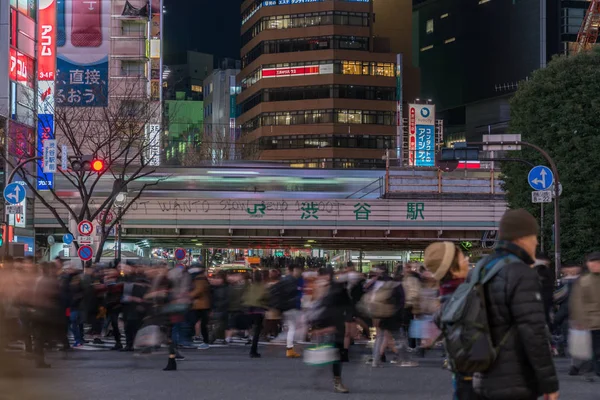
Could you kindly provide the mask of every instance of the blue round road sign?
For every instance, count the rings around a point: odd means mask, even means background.
[[[534,190],[538,191],[543,190],[547,190],[553,184],[554,180],[553,174],[551,169],[545,166],[536,166],[529,171],[528,178],[528,183]]]
[[[93,251],[91,247],[86,245],[79,247],[78,254],[79,258],[84,261],[90,261],[93,255]]]
[[[180,248],[179,248],[175,250],[174,255],[177,260],[183,260],[186,256],[186,252],[184,249]]]
[[[63,243],[68,245],[72,244],[74,239],[72,235],[70,233],[66,233],[68,234],[63,235]]]
[[[16,183],[11,183],[5,187],[3,194],[5,201],[12,205],[17,205],[24,201],[26,195],[26,191],[25,187],[20,184]]]

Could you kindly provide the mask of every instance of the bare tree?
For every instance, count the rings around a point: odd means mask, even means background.
[[[185,153],[180,156],[180,161],[183,166],[196,166],[207,163],[214,164],[220,164],[227,161],[244,159],[245,160],[254,160],[258,159],[259,153],[257,143],[245,143],[241,140],[236,140],[235,134],[232,134],[230,127],[216,124],[207,124],[200,142],[187,147]]]
[[[67,145],[70,160],[88,156],[103,160],[105,169],[98,172],[71,169],[71,162],[65,170],[57,163],[54,187],[49,187],[45,177],[38,177],[37,169],[19,159],[1,154],[11,168],[20,176],[37,200],[46,207],[65,231],[70,231],[69,220],[79,223],[84,220],[97,221],[101,231],[95,262],[99,261],[109,233],[119,222],[119,215],[124,216],[130,208],[140,197],[148,187],[156,185],[164,178],[142,179],[153,175],[160,160],[160,136],[163,128],[159,125],[161,109],[160,102],[150,100],[140,89],[146,82],[142,80],[111,85],[109,106],[100,108],[84,107],[56,107],[54,111],[55,131],[59,159],[63,157],[61,145]],[[113,212],[114,217],[110,220],[111,211],[115,209],[115,195],[129,190],[129,195],[119,214]],[[42,153],[35,151],[32,161],[42,168]],[[75,193],[75,201],[68,201],[61,192],[70,190]],[[38,183],[40,179],[48,185],[48,190],[38,190]],[[107,191],[101,184],[112,186]]]

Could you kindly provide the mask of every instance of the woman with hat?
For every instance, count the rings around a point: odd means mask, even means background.
[[[449,299],[459,286],[466,280],[469,270],[469,260],[456,245],[450,242],[437,242],[428,246],[424,254],[424,263],[426,268],[433,274],[433,278],[439,283],[440,301],[443,308],[444,303]],[[479,399],[479,396],[473,391],[472,376],[459,376],[456,372],[453,376],[454,400],[472,400]]]

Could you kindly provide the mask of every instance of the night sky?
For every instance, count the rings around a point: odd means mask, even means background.
[[[190,50],[211,54],[216,56],[240,59],[240,7],[242,0],[164,0],[164,5],[167,11],[164,17],[165,60],[167,64],[175,56]]]

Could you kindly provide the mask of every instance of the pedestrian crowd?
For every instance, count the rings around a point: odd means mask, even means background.
[[[570,375],[582,375],[590,381],[600,370],[600,253],[589,254],[584,265],[574,262],[564,263],[558,284],[548,259],[536,253],[538,229],[537,221],[524,210],[508,211],[501,220],[496,249],[471,269],[468,258],[452,242],[435,242],[424,251],[424,264],[408,263],[391,271],[383,266],[374,268],[367,274],[359,273],[351,262],[338,271],[326,264],[285,263],[285,268],[255,268],[251,273],[208,271],[198,263],[188,267],[146,266],[120,262],[107,268],[96,266],[80,269],[59,259],[36,265],[32,259],[6,259],[0,272],[0,349],[20,340],[38,368],[49,368],[44,352],[48,349],[76,350],[89,342],[100,344],[110,335],[114,338],[113,351],[152,353],[165,344],[169,350],[166,371],[176,371],[187,349],[207,350],[213,344],[226,345],[241,337],[248,343],[250,358],[260,358],[259,341],[284,341],[286,358],[303,358],[308,365],[331,365],[334,391],[342,394],[350,391],[342,381],[342,365],[354,358],[351,345],[361,337],[372,342],[372,352],[366,363],[375,368],[387,363],[408,367],[417,366],[417,359],[439,344],[446,358],[441,365],[452,372],[453,397],[459,400],[507,400],[558,399],[559,384],[552,356],[573,355]],[[308,345],[301,351],[299,343]]]

